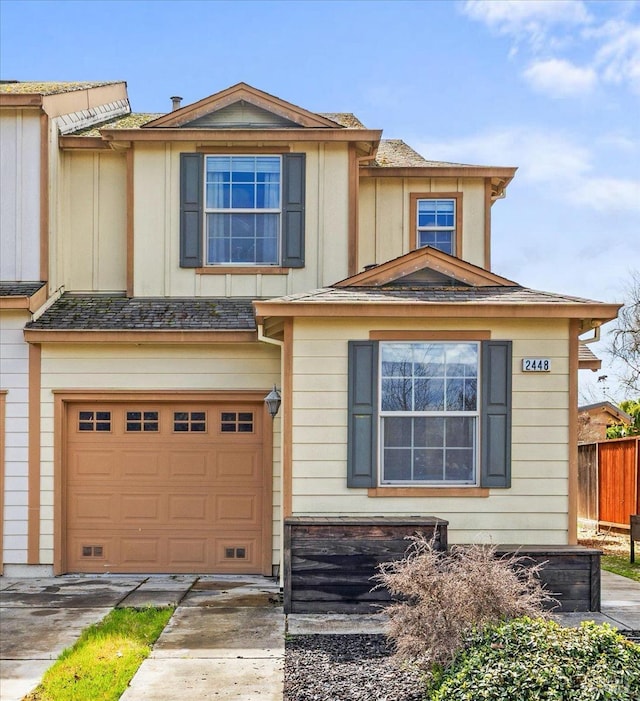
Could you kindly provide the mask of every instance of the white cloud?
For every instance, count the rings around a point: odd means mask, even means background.
[[[616,84],[628,83],[633,91],[640,94],[640,26],[613,20],[606,23],[602,28],[585,32],[585,38],[603,38],[604,42],[595,55],[595,65],[601,70],[604,81]]]
[[[585,4],[579,0],[466,0],[462,12],[472,19],[482,22],[498,33],[521,39],[527,38],[533,46],[540,46],[545,39],[550,28],[556,25],[582,25],[590,22],[591,18]]]
[[[512,38],[512,46],[509,54],[512,58],[523,44],[528,47],[530,65],[524,72],[525,77],[533,88],[554,97],[580,96],[593,90],[597,82],[618,86],[628,86],[631,91],[640,95],[640,25],[627,20],[637,5],[619,2],[590,6],[580,0],[467,0],[462,7],[462,13],[473,20],[481,22],[497,33]],[[571,52],[581,53],[581,61],[572,60]],[[603,21],[602,14],[606,12],[614,18]]]
[[[615,212],[619,210],[634,211],[640,212],[640,180],[626,180],[606,177],[604,178],[592,178],[580,179],[567,189],[567,196],[572,203],[602,212]]]
[[[566,24],[581,24],[590,21],[590,16],[584,3],[580,0],[467,0],[463,7],[463,12],[473,19],[483,21],[489,26],[503,32],[516,33],[523,28],[561,23]]]
[[[640,180],[609,177],[594,165],[595,156],[591,150],[577,142],[567,132],[543,130],[539,128],[518,127],[483,133],[447,142],[418,144],[418,151],[430,159],[501,166],[518,165],[517,181],[537,186],[555,198],[560,188],[567,202],[581,208],[598,212],[615,211],[640,212]]]
[[[482,133],[468,137],[447,142],[425,143],[418,146],[418,150],[427,158],[469,163],[509,166],[518,165],[518,179],[533,182],[555,181],[568,178],[574,179],[584,176],[591,168],[591,157],[588,149],[572,142],[566,133],[545,131],[538,128],[516,127]]]
[[[524,76],[534,89],[539,92],[547,94],[553,97],[572,97],[586,94],[592,91],[597,82],[597,73],[591,68],[582,68],[562,59],[551,59],[540,61],[535,61],[525,70]]]

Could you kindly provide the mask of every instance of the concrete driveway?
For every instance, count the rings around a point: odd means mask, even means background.
[[[180,605],[156,644],[150,658],[144,662],[122,698],[126,701],[177,699],[242,699],[281,700],[283,687],[284,617],[279,600],[279,586],[271,579],[247,576],[69,576],[41,579],[0,579],[0,700],[19,701],[38,684],[45,671],[65,648],[73,644],[83,629],[100,620],[114,607]]]
[[[176,611],[155,645],[150,657],[144,661],[122,697],[122,701],[205,701],[212,698],[218,701],[282,701],[285,618],[280,602],[278,583],[271,579],[249,576],[72,576],[68,575],[49,579],[0,579],[0,700],[19,701],[38,684],[43,674],[64,648],[72,645],[85,627],[100,620],[114,607],[132,606],[136,607],[178,605]],[[640,583],[602,571],[602,613],[558,613],[556,617],[564,625],[576,625],[582,620],[607,622],[621,629],[640,630]],[[287,617],[289,634],[332,633],[384,633],[386,616],[355,616],[315,614],[294,614]]]

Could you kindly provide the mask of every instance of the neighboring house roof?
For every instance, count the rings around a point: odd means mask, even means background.
[[[613,418],[624,423],[629,424],[632,422],[632,417],[609,401],[604,401],[602,402],[580,406],[578,408],[579,413],[587,413],[591,415],[602,414],[602,413],[607,414]]]
[[[39,281],[29,282],[17,282],[5,281],[0,283],[0,309],[25,309],[32,312],[37,310],[46,301],[47,293],[47,286],[46,282]]]
[[[46,96],[71,92],[110,85],[122,83],[126,81],[104,81],[82,82],[60,82],[54,81],[50,82],[36,81],[8,81],[4,82],[0,81],[0,94],[29,94]]]
[[[601,368],[602,362],[592,351],[587,344],[581,341],[579,345],[579,365],[580,369],[589,369],[593,371],[599,370]]]
[[[66,293],[35,321],[28,323],[25,327],[27,331],[148,331],[153,330],[174,331],[256,331],[251,300],[236,298],[129,298],[112,295],[83,295]]]

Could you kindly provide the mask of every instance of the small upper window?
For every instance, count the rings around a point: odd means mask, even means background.
[[[278,265],[280,261],[281,199],[281,183],[282,159],[278,156],[235,156],[218,155],[205,157],[205,199],[206,265]]]
[[[451,255],[455,255],[456,231],[456,199],[432,199],[416,199],[416,225],[417,247],[430,246]]]

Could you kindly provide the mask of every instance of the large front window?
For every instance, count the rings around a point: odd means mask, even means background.
[[[281,156],[229,156],[217,155],[205,157],[205,170],[206,264],[211,265],[221,264],[258,265],[277,265],[280,261],[281,191]]]
[[[408,343],[390,342],[381,344],[380,361],[381,483],[386,484],[429,484],[433,485],[476,484],[477,478],[479,344],[474,342],[422,342]]]

